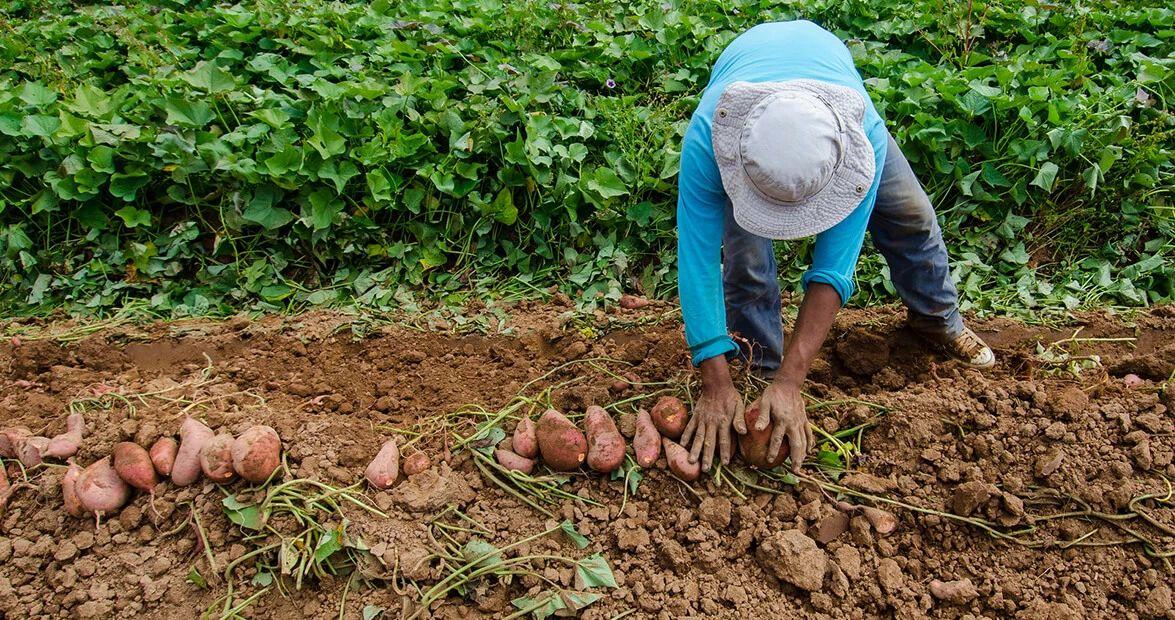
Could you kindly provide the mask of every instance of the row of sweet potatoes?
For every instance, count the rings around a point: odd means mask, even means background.
[[[82,469],[71,459],[66,473],[62,480],[63,502],[68,513],[76,518],[88,513],[99,515],[119,509],[127,503],[135,489],[152,495],[161,477],[169,477],[176,486],[186,486],[194,483],[203,475],[217,483],[228,483],[238,476],[250,482],[265,482],[281,464],[281,439],[272,427],[261,425],[251,427],[235,438],[227,432],[215,433],[200,421],[189,417],[181,424],[178,443],[173,437],[161,437],[148,450],[133,442],[119,442],[110,454]]]
[[[553,409],[546,411],[535,424],[529,417],[521,419],[511,436],[500,442],[495,451],[495,459],[505,468],[531,474],[539,458],[554,471],[573,471],[586,464],[591,470],[608,474],[622,466],[627,448],[624,437],[618,430],[610,415],[602,407],[590,406],[585,413],[583,433],[568,417]],[[676,397],[666,396],[658,400],[650,413],[641,408],[638,412],[632,441],[635,463],[644,468],[652,466],[664,451],[669,468],[674,475],[686,482],[695,481],[701,475],[701,463],[691,461],[689,451],[677,442],[687,427],[690,415],[684,403]],[[737,436],[740,454],[745,462],[752,467],[771,468],[782,465],[788,454],[786,441],[773,457],[767,454],[772,427],[755,430],[759,410],[753,407],[745,411],[748,433]]]

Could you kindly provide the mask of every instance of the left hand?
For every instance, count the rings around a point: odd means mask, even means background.
[[[761,431],[766,428],[769,421],[774,424],[768,447],[767,454],[772,455],[777,453],[785,436],[788,440],[793,471],[798,472],[809,448],[815,445],[815,439],[809,427],[804,399],[798,383],[779,378],[768,387],[757,402],[760,414],[755,425],[755,430]]]

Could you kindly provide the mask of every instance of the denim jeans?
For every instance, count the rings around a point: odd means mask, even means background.
[[[964,329],[959,313],[957,290],[950,277],[947,253],[932,204],[895,141],[890,135],[886,159],[874,209],[868,225],[875,246],[889,265],[892,283],[907,307],[909,325],[919,332],[955,336]],[[723,277],[728,327],[740,345],[739,357],[749,360],[758,373],[771,374],[780,366],[783,353],[782,311],[777,266],[772,241],[746,232],[735,223],[728,203],[723,243]]]

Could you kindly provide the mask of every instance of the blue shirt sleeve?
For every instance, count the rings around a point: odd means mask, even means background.
[[[876,171],[872,185],[862,202],[849,216],[833,227],[817,235],[811,268],[802,276],[802,285],[806,291],[811,282],[820,282],[832,286],[838,293],[842,306],[847,303],[855,291],[854,275],[865,233],[875,204],[888,146],[888,134],[882,122],[878,121],[867,131],[875,153]]]
[[[727,332],[721,265],[721,248],[725,219],[726,196],[713,153],[705,121],[695,115],[686,133],[681,154],[677,210],[679,294],[687,340],[694,366],[713,357],[737,350],[737,346]]]

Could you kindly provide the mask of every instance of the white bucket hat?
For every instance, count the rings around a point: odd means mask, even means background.
[[[712,143],[724,188],[732,203],[735,222],[750,233],[771,239],[795,239],[815,235],[838,224],[861,203],[873,182],[876,167],[874,150],[863,129],[865,102],[857,90],[814,80],[799,80],[761,83],[733,82],[722,91],[712,123]]]

